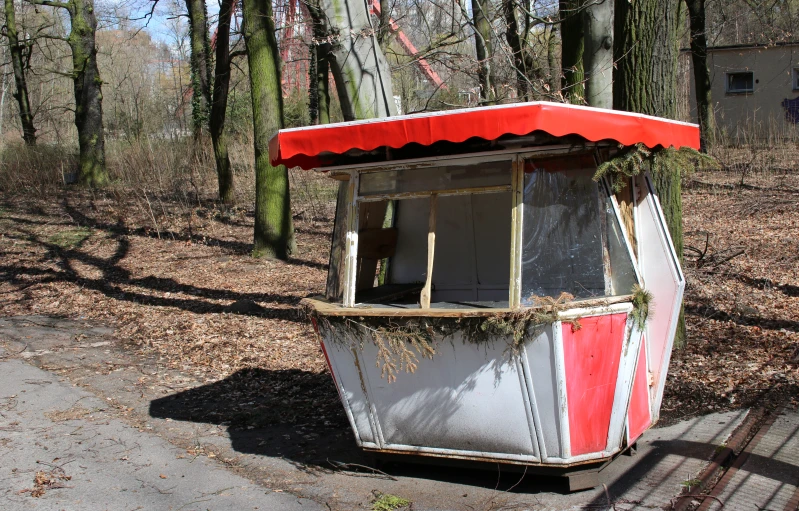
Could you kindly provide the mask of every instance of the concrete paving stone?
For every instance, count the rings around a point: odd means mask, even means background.
[[[637,454],[633,457],[622,456],[607,469],[603,476],[607,481],[610,497],[616,504],[616,509],[661,509],[670,505],[672,499],[680,493],[684,486],[694,480],[707,464],[719,446],[724,444],[737,426],[743,421],[747,412],[742,410],[698,417],[665,427],[648,431],[637,443]],[[601,496],[591,503],[598,506],[607,503],[607,497]]]
[[[724,505],[724,509],[784,510],[799,485],[799,411],[784,411],[775,421],[754,448],[742,466],[735,473],[719,496]],[[721,504],[715,501],[709,507],[713,510],[722,509]]]

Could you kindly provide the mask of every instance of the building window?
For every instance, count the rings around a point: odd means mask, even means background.
[[[798,91],[799,91],[799,68],[794,68],[793,71],[792,81],[793,85],[793,90]]]
[[[726,74],[727,80],[727,86],[726,91],[728,94],[749,93],[754,92],[754,83],[753,72],[749,71],[747,72],[732,72]]]

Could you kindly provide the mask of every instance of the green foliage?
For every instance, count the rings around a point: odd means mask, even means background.
[[[686,175],[695,169],[702,170],[716,170],[720,169],[720,163],[714,158],[688,147],[682,147],[676,150],[672,147],[652,150],[641,143],[624,149],[621,153],[598,166],[593,179],[598,181],[607,175],[614,192],[619,192],[626,186],[629,179],[648,169],[655,173]]]
[[[392,321],[385,318],[359,318],[359,322],[349,318],[319,316],[318,323],[326,330],[335,332],[341,328],[343,335],[334,335],[334,341],[353,347],[362,348],[365,342],[370,341],[378,348],[376,366],[381,369],[381,377],[387,379],[389,383],[395,381],[397,372],[413,373],[417,368],[420,356],[432,359],[436,352],[434,347],[435,337],[439,334],[442,338],[451,337],[455,332],[451,325],[436,318],[421,318],[402,321]]]
[[[74,248],[82,243],[91,236],[92,232],[89,228],[81,227],[77,229],[62,231],[52,236],[48,239],[49,243],[53,244],[65,249]]]
[[[391,494],[382,494],[378,493],[376,497],[372,502],[372,511],[394,511],[400,508],[408,506],[412,503],[408,500]]]
[[[686,488],[687,488],[690,492],[691,488],[699,486],[701,484],[701,480],[694,478],[695,479],[690,479],[682,482],[681,485]]]
[[[653,312],[652,302],[653,300],[653,295],[641,287],[637,284],[635,284],[632,289],[633,299],[632,298],[633,310],[631,316],[635,324],[639,330],[643,330],[649,317]]]

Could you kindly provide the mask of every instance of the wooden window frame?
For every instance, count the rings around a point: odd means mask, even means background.
[[[348,179],[348,193],[349,207],[344,255],[344,271],[343,294],[341,306],[345,308],[354,308],[357,304],[355,300],[357,273],[358,231],[361,203],[389,200],[429,197],[433,195],[442,196],[510,191],[512,196],[511,211],[511,233],[509,289],[509,309],[518,308],[521,303],[521,271],[523,228],[524,161],[533,157],[564,156],[597,148],[595,144],[587,143],[578,147],[571,144],[565,144],[526,150],[513,149],[479,153],[461,157],[448,156],[407,160],[393,164],[385,162],[327,169],[333,179]],[[361,173],[430,167],[446,165],[471,164],[494,161],[508,161],[511,165],[511,185],[444,190],[438,190],[362,196],[358,193]],[[625,245],[631,256],[637,279],[641,281],[626,231],[622,228]],[[621,218],[615,197],[611,194],[615,215],[621,226]],[[370,310],[396,310],[389,307],[382,307],[378,304],[370,304]],[[424,309],[414,313],[418,314],[437,309]]]

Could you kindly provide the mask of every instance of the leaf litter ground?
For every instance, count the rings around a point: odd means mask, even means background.
[[[315,208],[316,217],[302,215],[295,219],[299,256],[287,262],[254,260],[249,255],[252,226],[252,212],[240,209],[220,213],[209,201],[188,213],[172,213],[166,198],[156,225],[151,213],[111,197],[102,197],[72,190],[50,199],[3,197],[0,206],[0,315],[38,314],[91,319],[113,325],[130,350],[152,357],[206,385],[193,390],[186,417],[201,415],[207,421],[247,429],[269,424],[303,425],[312,444],[331,433],[348,438],[348,428],[313,331],[299,309],[300,298],[323,292],[334,204]],[[796,406],[799,373],[799,173],[787,171],[758,176],[758,186],[737,187],[740,176],[727,172],[699,173],[687,181],[684,196],[687,276],[686,311],[688,345],[673,355],[661,419],[670,422],[693,415],[769,402],[791,402]]]

